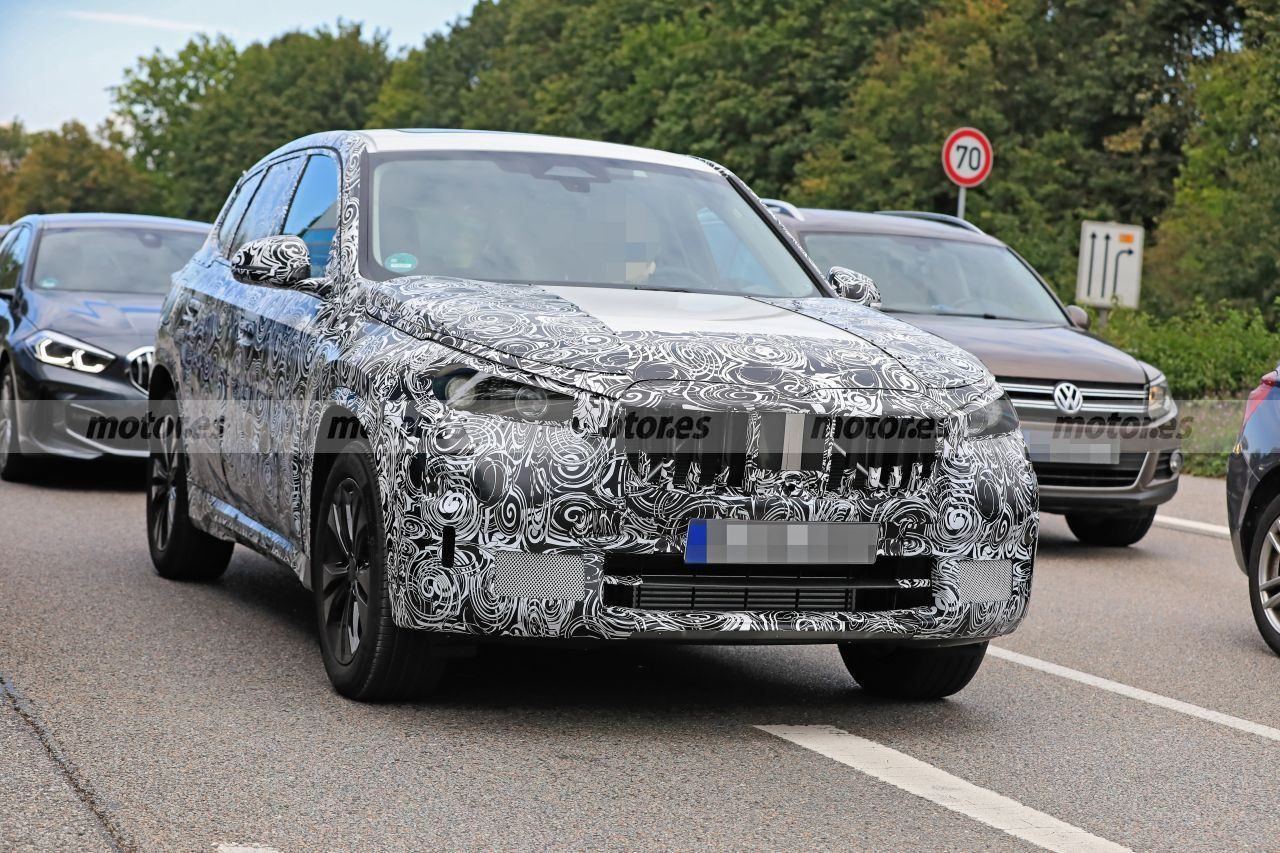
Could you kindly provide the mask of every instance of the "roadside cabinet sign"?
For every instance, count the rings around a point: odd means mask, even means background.
[[[1107,222],[1085,221],[1082,225],[1078,266],[1076,303],[1105,308],[1115,304],[1130,308],[1138,308],[1143,257],[1144,229],[1139,226]]]
[[[989,176],[992,167],[993,155],[991,143],[981,131],[971,127],[963,127],[954,131],[947,137],[942,150],[942,163],[947,177],[961,188],[970,188],[978,186]]]

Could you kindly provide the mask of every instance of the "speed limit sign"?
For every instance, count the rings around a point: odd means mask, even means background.
[[[947,137],[942,150],[942,164],[947,177],[960,187],[957,216],[964,218],[965,189],[978,186],[989,176],[993,161],[992,145],[984,133],[974,128],[964,127],[954,131]]]

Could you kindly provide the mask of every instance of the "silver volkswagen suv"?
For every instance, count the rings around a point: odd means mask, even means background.
[[[945,215],[908,211],[865,213],[800,208],[770,199],[765,203],[796,237],[819,266],[842,264],[872,277],[879,286],[883,311],[946,339],[981,358],[1015,404],[1039,482],[1041,511],[1063,514],[1076,538],[1091,545],[1126,546],[1141,540],[1150,527],[1158,506],[1174,496],[1182,463],[1176,406],[1162,373],[1088,332],[1089,316],[1077,306],[1064,306],[1031,266],[1012,249],[966,221]]]

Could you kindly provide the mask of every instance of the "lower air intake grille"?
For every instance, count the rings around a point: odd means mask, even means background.
[[[1039,462],[1032,464],[1041,486],[1054,486],[1087,488],[1126,487],[1136,482],[1145,461],[1146,453],[1120,453],[1118,463],[1114,465],[1092,465],[1088,464]]]
[[[764,566],[753,564],[702,565],[690,572],[679,555],[611,555],[606,558],[605,575],[618,580],[604,585],[604,604],[646,610],[861,612],[869,612],[929,606],[933,605],[932,574],[934,559],[930,557],[897,558],[884,556],[873,565],[842,565]]]
[[[585,573],[581,556],[553,553],[497,552],[494,556],[492,568],[492,589],[497,596],[536,599],[582,600],[585,596]]]
[[[1011,560],[960,560],[955,563],[957,593],[962,601],[975,603],[982,602],[1002,601],[1012,596],[1012,575],[1013,569]]]

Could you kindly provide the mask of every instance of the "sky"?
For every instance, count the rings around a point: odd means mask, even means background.
[[[0,124],[19,117],[28,130],[52,129],[73,118],[94,129],[110,111],[108,87],[121,81],[123,70],[157,49],[172,55],[197,33],[224,33],[240,47],[295,29],[311,29],[323,24],[333,25],[340,17],[387,31],[392,49],[420,44],[425,34],[440,30],[468,12],[475,0],[207,0],[0,0]]]

